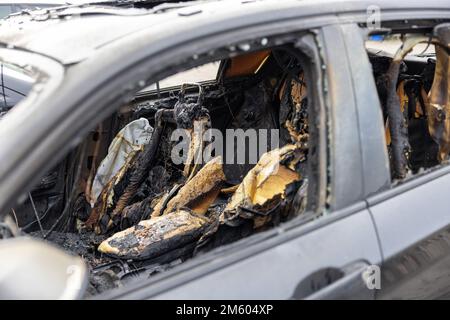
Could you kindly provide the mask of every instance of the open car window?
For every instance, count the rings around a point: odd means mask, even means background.
[[[448,65],[449,61],[448,48],[448,27],[443,25],[438,27],[440,32],[430,33],[381,35],[376,37],[376,41],[369,39],[366,44],[380,101],[383,117],[387,153],[389,158],[390,172],[393,185],[398,185],[415,177],[431,171],[448,163],[450,134],[448,130],[448,109],[449,105],[447,93],[449,89],[448,76]]]

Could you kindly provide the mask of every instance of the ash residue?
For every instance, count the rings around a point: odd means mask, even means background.
[[[89,265],[92,269],[98,265],[111,261],[111,258],[101,254],[97,250],[98,245],[107,237],[103,235],[97,235],[92,232],[83,232],[78,234],[74,233],[66,233],[53,231],[47,238],[46,241],[55,244],[71,254],[76,254],[83,258]],[[42,235],[40,231],[30,233],[31,236],[42,239]]]

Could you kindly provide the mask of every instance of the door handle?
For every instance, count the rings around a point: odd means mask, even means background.
[[[363,274],[369,266],[369,264],[363,261],[359,261],[341,268],[330,267],[328,268],[324,268],[312,273],[301,281],[294,292],[292,299],[305,299],[309,300],[314,299],[374,299],[374,290],[369,289],[364,279]]]

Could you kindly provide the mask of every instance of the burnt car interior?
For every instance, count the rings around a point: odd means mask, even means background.
[[[218,71],[214,80],[201,82],[183,81],[176,86],[161,88],[157,82],[152,90],[138,92],[134,99],[92,130],[82,143],[40,181],[27,196],[24,202],[11,210],[9,217],[23,233],[52,242],[72,253],[82,256],[90,267],[91,275],[87,296],[94,295],[119,286],[138,276],[148,276],[164,271],[192,257],[263,231],[300,215],[313,207],[307,196],[310,182],[309,154],[314,153],[309,134],[310,77],[305,64],[308,60],[302,52],[291,45],[283,45],[261,50],[247,52],[217,61]],[[182,129],[187,136],[187,150],[181,163],[175,163],[172,157],[178,141],[171,138],[176,129]],[[223,135],[223,155],[211,146],[217,137],[206,136],[209,128]],[[10,237],[13,232],[6,228],[1,230],[3,238]],[[210,159],[201,158],[205,149],[210,151]],[[229,129],[235,129],[236,136],[226,134]],[[249,130],[257,130],[255,135],[246,136]],[[245,149],[244,156],[238,153]]]
[[[416,175],[421,174],[448,162],[449,148],[449,95],[449,51],[448,24],[443,24],[433,28],[427,28],[413,32],[409,30],[395,34],[401,41],[401,47],[393,54],[376,50],[368,50],[385,123],[385,136],[391,171],[391,177],[394,184],[401,183]],[[421,49],[414,54],[410,53],[415,49]]]
[[[310,188],[317,178],[317,127],[314,96],[315,84],[310,67],[311,59],[293,45],[280,45],[252,51],[243,47],[241,52],[219,60],[217,74],[214,80],[199,82],[190,79],[168,88],[161,88],[157,82],[153,90],[138,92],[132,101],[121,108],[91,131],[84,141],[47,174],[17,207],[13,208],[0,229],[2,238],[12,237],[17,231],[52,242],[72,253],[82,256],[88,264],[91,272],[88,295],[95,295],[120,286],[139,276],[148,277],[165,271],[195,256],[266,230],[311,211],[320,212]],[[449,52],[448,25],[441,28],[429,28],[390,30],[401,39],[401,48],[394,54],[367,49],[383,113],[392,180],[394,184],[446,162],[450,149]],[[209,128],[222,133],[224,146],[232,145],[230,141],[241,143],[245,152],[244,161],[237,159],[239,145],[220,153],[213,150],[209,159],[201,158],[203,151],[213,146],[214,138],[204,140]],[[175,163],[172,155],[179,141],[171,139],[176,129],[183,129],[189,139],[183,162]],[[227,136],[228,129],[254,129],[260,132],[278,131],[279,143],[273,146],[271,134],[258,136],[253,141],[247,136]],[[435,55],[407,55],[419,42],[435,47]],[[249,160],[256,155],[257,161]]]

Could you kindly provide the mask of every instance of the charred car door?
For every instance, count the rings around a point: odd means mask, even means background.
[[[332,119],[331,132],[332,141],[329,146],[331,155],[330,169],[332,173],[332,210],[324,217],[308,222],[314,216],[307,214],[301,219],[291,221],[263,234],[256,235],[233,244],[222,247],[186,263],[164,274],[104,296],[108,298],[121,299],[305,299],[373,299],[375,295],[374,287],[370,287],[371,266],[381,264],[381,255],[374,226],[364,201],[359,201],[364,183],[361,174],[361,153],[359,147],[358,124],[354,100],[348,98],[354,95],[349,65],[346,56],[346,52],[341,29],[336,26],[328,26],[320,30],[321,41],[325,44],[322,58],[327,64],[325,75],[329,84],[330,102],[326,112]],[[373,103],[377,102],[377,96],[369,94],[366,99]],[[383,156],[377,158],[385,161]]]

